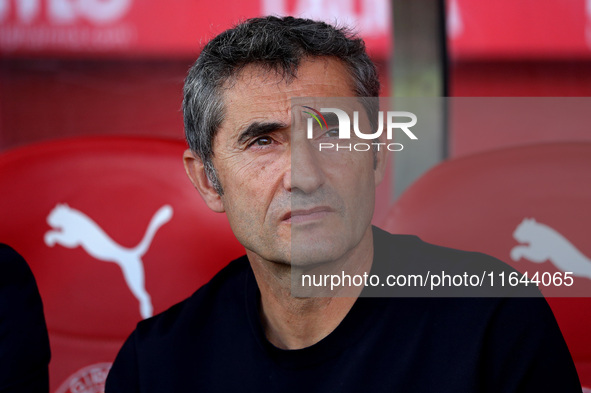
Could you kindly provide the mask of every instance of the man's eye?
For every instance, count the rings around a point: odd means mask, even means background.
[[[273,143],[273,139],[269,137],[265,136],[264,137],[260,137],[254,140],[250,145],[253,146],[264,146],[269,145]]]
[[[325,134],[325,137],[334,138],[338,137],[339,135],[339,129],[337,128],[331,128],[333,129],[329,129]]]

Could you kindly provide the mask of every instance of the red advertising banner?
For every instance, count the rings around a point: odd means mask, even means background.
[[[452,58],[469,59],[485,58],[490,59],[546,59],[587,58],[591,57],[591,0],[500,0],[490,1],[458,0],[447,0],[447,26]]]
[[[390,2],[386,0],[254,0],[247,1],[219,0],[212,2],[189,0],[162,1],[154,0],[0,0],[0,54],[6,57],[33,56],[88,57],[112,56],[195,57],[202,45],[211,37],[241,20],[262,15],[297,15],[353,27],[365,38],[370,52],[373,56],[385,58],[390,51],[391,21]]]
[[[111,56],[194,57],[208,39],[242,19],[269,14],[302,16],[353,27],[363,36],[372,56],[386,59],[391,51],[392,18],[390,0],[253,0],[248,1],[220,0],[213,2],[190,0],[178,0],[167,2],[155,0],[0,0],[0,55],[13,57],[26,56],[92,57]],[[452,58],[591,58],[591,0],[498,0],[491,2],[464,0],[447,0],[447,24]]]

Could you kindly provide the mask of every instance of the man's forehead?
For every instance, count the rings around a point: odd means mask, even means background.
[[[296,97],[345,97],[354,95],[353,83],[345,64],[340,60],[328,57],[317,57],[303,60],[300,65],[294,77],[285,76],[279,71],[255,64],[246,66],[229,82],[224,90],[225,119],[230,123],[241,122],[248,122],[250,117],[252,120],[278,116],[277,120],[288,123],[291,115],[291,98]]]
[[[325,90],[339,86],[341,92],[353,93],[353,81],[344,63],[336,58],[328,57],[313,57],[302,60],[295,74],[291,75],[282,71],[281,69],[271,68],[262,65],[252,64],[245,66],[226,86],[226,93],[241,90],[255,91],[280,94],[284,92],[290,92],[294,94],[304,90],[324,96],[329,92]]]

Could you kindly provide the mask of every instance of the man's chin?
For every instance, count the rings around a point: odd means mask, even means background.
[[[301,267],[319,265],[330,263],[339,259],[343,253],[343,237],[333,233],[315,233],[315,231],[306,232],[304,231],[292,231],[291,248],[291,265],[294,267]]]

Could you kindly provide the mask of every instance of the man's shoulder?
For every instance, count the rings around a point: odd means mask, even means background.
[[[489,335],[497,335],[497,342],[512,329],[524,329],[523,334],[529,334],[528,329],[538,326],[538,330],[544,328],[552,331],[548,336],[554,336],[558,341],[562,340],[550,307],[535,285],[519,286],[509,288],[500,286],[499,274],[519,272],[501,260],[484,253],[457,249],[429,243],[422,240],[417,236],[392,234],[374,227],[377,248],[384,258],[391,258],[391,261],[382,261],[382,274],[391,273],[404,276],[407,285],[415,284],[421,288],[406,287],[401,290],[395,286],[393,291],[383,291],[377,293],[390,298],[385,301],[393,315],[400,316],[401,306],[407,308],[408,318],[422,311],[432,319],[432,324],[452,335],[456,332],[461,332],[460,336],[480,331],[482,340],[489,340]],[[425,286],[420,286],[420,279],[411,282],[411,275],[419,276],[427,281]]]
[[[8,245],[0,243],[0,262],[1,260],[0,268],[1,272],[0,277],[0,288],[11,285],[14,285],[15,280],[23,281],[27,281],[31,280],[33,276],[29,267],[22,257],[13,249]]]
[[[42,301],[32,272],[24,258],[9,246],[0,243],[0,338],[0,359],[9,359],[0,370],[0,391],[48,391],[48,366],[50,359],[50,351],[48,335],[45,322]]]
[[[412,260],[412,265],[418,262],[433,263],[437,266],[466,267],[470,266],[487,267],[498,270],[516,271],[511,266],[497,258],[479,251],[465,250],[430,243],[415,235],[403,234],[393,234],[374,226],[375,251],[381,253],[382,257],[391,258],[396,258],[398,263],[402,260]]]
[[[415,279],[422,279],[420,286],[407,287],[402,290],[395,288],[400,292],[409,296],[494,297],[538,297],[541,293],[532,285],[527,285],[521,280],[517,286],[502,286],[500,279],[507,280],[511,274],[519,280],[522,274],[505,262],[493,256],[478,251],[464,250],[448,247],[427,242],[414,235],[400,234],[392,234],[374,226],[374,259],[377,263],[376,271],[383,275],[392,274],[411,276]]]
[[[135,333],[138,339],[160,338],[181,333],[186,331],[199,329],[216,318],[216,314],[222,309],[232,313],[232,308],[239,307],[242,303],[238,302],[240,295],[245,293],[248,277],[251,272],[249,263],[246,255],[232,261],[220,271],[207,283],[194,292],[191,296],[176,304],[164,311],[152,317],[138,323]]]

